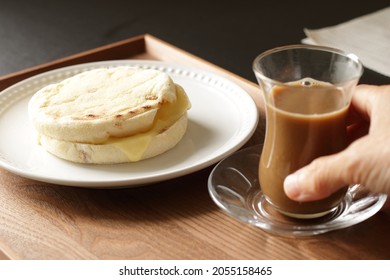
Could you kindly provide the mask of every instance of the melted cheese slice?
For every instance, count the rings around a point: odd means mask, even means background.
[[[127,137],[119,138],[110,138],[105,144],[113,145],[122,151],[129,159],[129,161],[137,161],[141,160],[153,137],[163,132],[178,120],[190,107],[190,102],[184,90],[178,85],[176,85],[176,93],[177,97],[175,102],[172,103],[168,102],[164,103],[158,111],[154,120],[152,128],[146,132]]]

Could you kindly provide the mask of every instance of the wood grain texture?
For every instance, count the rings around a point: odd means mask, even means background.
[[[20,177],[0,168],[0,251],[0,259],[215,259],[390,259],[390,240],[387,236],[390,231],[390,216],[384,213],[379,213],[370,219],[356,226],[314,237],[302,238],[288,238],[270,234],[254,227],[235,220],[224,213],[212,202],[207,189],[207,180],[212,166],[193,174],[144,187],[119,189],[92,189],[68,187],[42,183]],[[227,76],[244,87],[255,100],[262,114],[262,106],[258,87],[252,83],[148,35],[114,44],[112,50],[107,46],[58,61],[34,68],[32,72],[26,71],[5,77],[1,81],[6,84],[53,67],[82,62],[114,58],[123,57],[179,61]],[[261,143],[264,133],[263,115],[261,115],[259,125],[255,134],[246,145]]]
[[[4,171],[0,171],[0,228],[1,244],[7,244],[2,249],[11,259],[386,259],[390,258],[390,242],[386,236],[390,229],[390,217],[382,213],[361,224],[347,229],[309,238],[289,238],[272,235],[261,230],[234,220],[223,213],[212,203],[207,190],[207,178],[210,168],[199,172],[173,180],[140,188],[104,190],[74,188],[44,184],[22,178]]]

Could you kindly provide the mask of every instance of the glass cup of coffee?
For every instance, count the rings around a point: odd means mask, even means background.
[[[297,202],[290,199],[284,193],[283,184],[285,177],[319,157],[339,152],[347,146],[347,114],[353,91],[363,71],[363,66],[356,56],[339,50],[326,47],[303,45],[292,45],[273,49],[263,53],[256,57],[253,63],[253,70],[262,89],[265,104],[266,118],[266,133],[259,165],[259,180],[262,191],[268,203],[281,213],[294,218],[308,219],[321,217],[335,210],[345,196],[348,186],[340,190],[329,197],[321,200],[308,202]]]

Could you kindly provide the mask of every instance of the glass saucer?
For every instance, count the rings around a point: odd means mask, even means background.
[[[208,184],[209,192],[214,202],[224,211],[235,218],[275,234],[291,236],[310,236],[344,228],[357,224],[369,218],[379,211],[388,197],[383,194],[374,194],[369,192],[361,185],[357,184],[350,187],[342,203],[332,212],[320,218],[302,220],[287,217],[274,210],[266,200],[261,190],[258,179],[258,166],[262,145],[256,145],[239,151],[233,154],[219,163],[212,171],[209,177]]]

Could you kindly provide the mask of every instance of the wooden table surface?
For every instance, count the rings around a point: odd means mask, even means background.
[[[382,212],[359,224],[348,228],[312,237],[299,238],[274,235],[234,219],[222,212],[214,203],[208,194],[207,181],[213,165],[195,173],[163,182],[136,188],[112,189],[92,189],[62,186],[43,183],[21,177],[0,168],[0,259],[390,259],[390,215]],[[56,10],[51,6],[37,5],[31,10],[43,16],[48,22],[44,25],[43,20],[29,27],[31,32],[38,32],[35,28],[47,30],[50,38],[38,37],[29,45],[20,46],[24,39],[14,35],[20,25],[10,18],[19,18],[27,25],[30,14],[16,9],[12,1],[5,1],[4,9],[0,9],[7,12],[8,18],[0,16],[0,34],[9,39],[0,51],[0,56],[5,66],[1,70],[4,75],[74,53],[123,39],[149,31],[144,28],[149,27],[154,35],[189,51],[252,81],[249,57],[254,57],[259,51],[287,42],[271,37],[267,43],[253,38],[254,28],[245,40],[240,36],[241,43],[234,43],[229,51],[221,49],[222,45],[228,48],[228,32],[214,38],[215,30],[207,31],[202,22],[187,27],[191,34],[168,32],[134,16],[134,23],[126,25],[126,21],[121,21],[125,16],[118,7],[114,10],[121,15],[110,25],[116,25],[116,32],[100,31],[100,24],[94,29],[92,22],[98,22],[98,15],[104,15],[105,7],[98,5],[90,22],[86,22],[94,36],[104,33],[104,40],[92,40],[92,34],[86,35],[86,41],[76,36],[73,42],[66,41],[61,34],[50,33],[50,22],[56,18],[46,12]],[[368,3],[366,7],[334,12],[334,21],[320,14],[321,21],[309,16],[290,27],[294,35],[288,39],[290,43],[299,43],[298,31],[312,22],[319,27],[335,24],[386,6],[386,0],[378,4]],[[257,24],[249,2],[239,8],[252,15],[251,19],[242,14],[233,17],[234,13],[224,7],[217,19],[229,17],[236,21],[234,35],[241,36],[249,25]],[[363,81],[375,84],[388,83],[390,79],[367,70]],[[262,131],[260,127],[246,146],[260,143]],[[56,36],[65,41],[64,45],[44,45]],[[210,24],[217,23],[206,10],[204,20]],[[73,20],[89,17],[75,13]],[[315,6],[306,6],[308,10],[315,11]],[[56,28],[67,25],[59,21]],[[262,46],[256,50],[251,43]],[[169,28],[170,21],[166,21],[164,27]],[[88,8],[81,5],[81,9],[84,13]],[[239,62],[241,55],[236,53],[239,48],[243,61]],[[229,63],[230,55],[235,65]],[[284,16],[294,17],[283,11]],[[221,32],[225,27],[217,25]],[[196,44],[202,38],[202,44]],[[144,17],[151,21],[151,17]]]
[[[387,237],[390,227],[390,216],[381,212],[365,222],[349,228],[313,237],[303,238],[292,238],[276,236],[233,219],[222,213],[210,199],[207,189],[207,179],[210,169],[208,168],[192,175],[136,189],[102,190],[75,188],[42,184],[13,175],[5,171],[0,170],[0,203],[6,203],[7,207],[0,214],[1,239],[0,246],[4,253],[11,259],[390,259],[390,241]],[[14,197],[4,201],[4,197]]]

